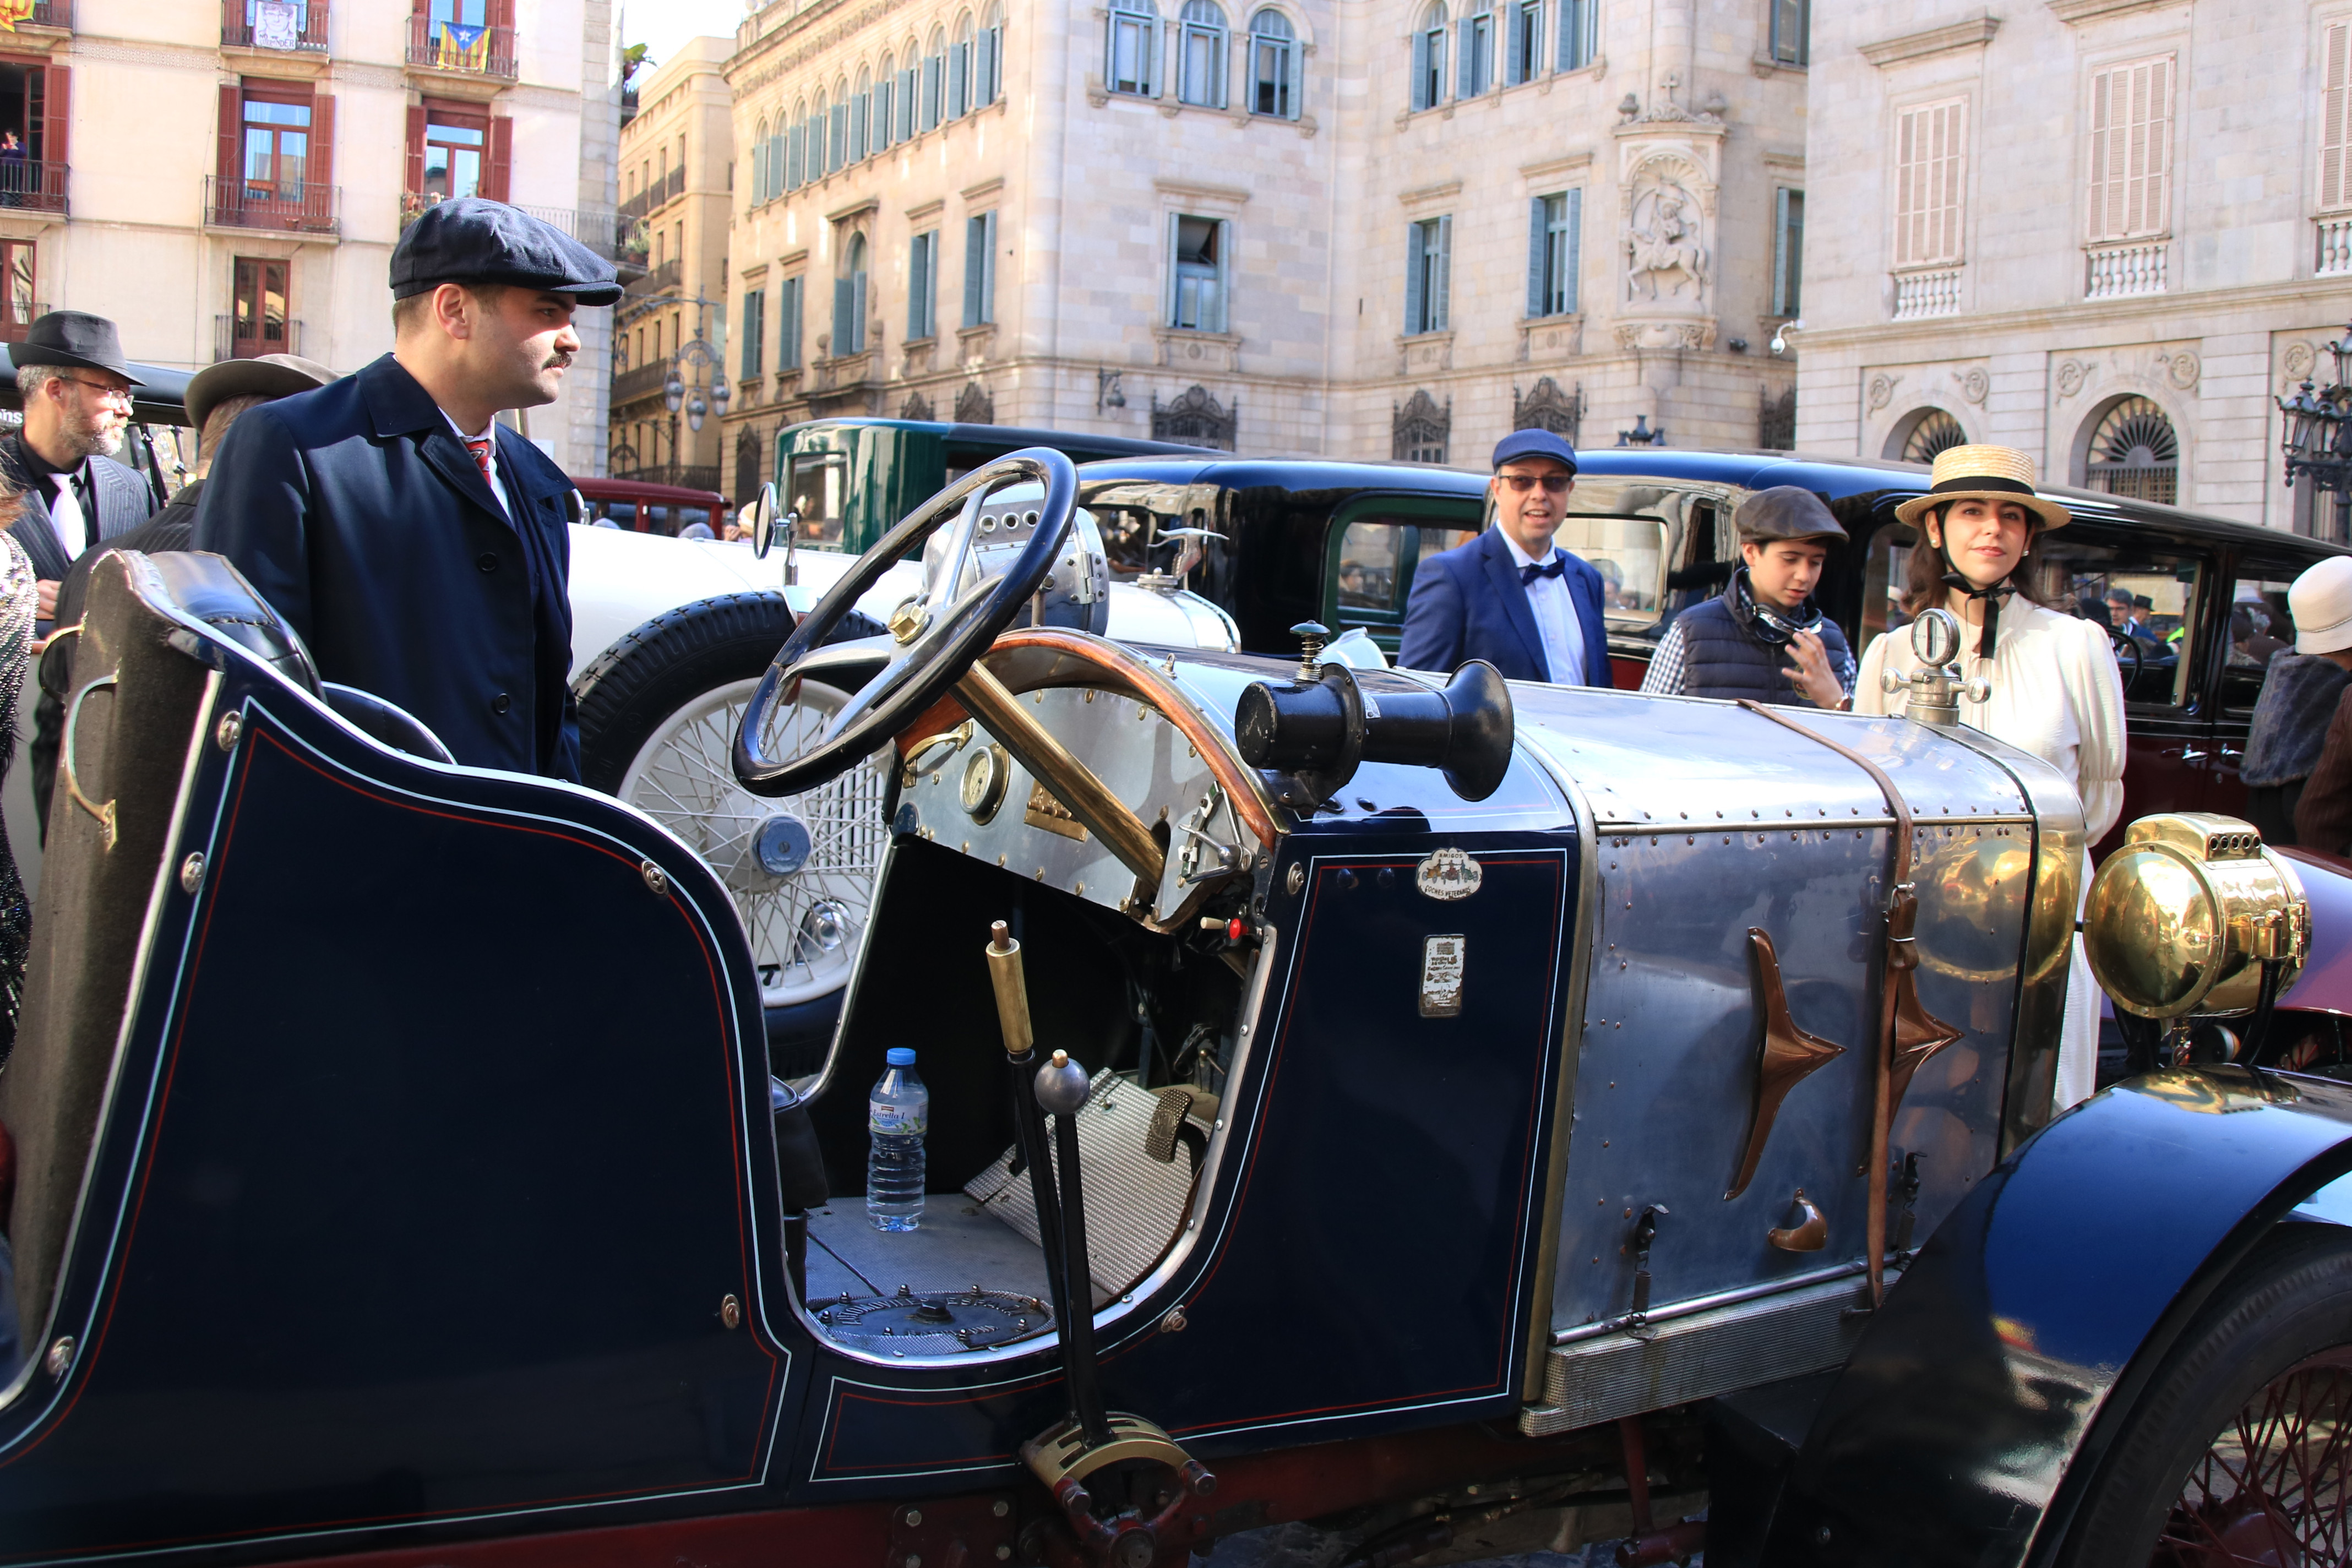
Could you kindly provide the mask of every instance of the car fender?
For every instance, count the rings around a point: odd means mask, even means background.
[[[2053,1562],[2074,1512],[2142,1388],[2187,1324],[2264,1234],[2284,1221],[2331,1217],[2300,1205],[2352,1167],[2352,1085],[2238,1067],[2158,1071],[2118,1084],[2059,1117],[1994,1171],[1949,1215],[1889,1292],[1825,1399],[1795,1460],[1771,1529],[1770,1563],[2036,1565]]]
[[[2293,861],[2311,908],[2312,932],[2309,952],[2292,990],[2290,1005],[2295,1010],[2352,1016],[2352,860],[2291,845],[2278,849],[2282,856]]]

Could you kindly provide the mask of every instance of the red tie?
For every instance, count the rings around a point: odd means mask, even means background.
[[[464,438],[466,446],[472,455],[487,483],[491,478],[490,459],[493,439],[490,436],[478,438]]]

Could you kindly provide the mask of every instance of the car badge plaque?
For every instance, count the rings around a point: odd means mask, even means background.
[[[1466,940],[1463,934],[1431,935],[1424,939],[1419,1004],[1420,1015],[1424,1017],[1454,1017],[1461,1013]]]
[[[1462,849],[1445,847],[1433,852],[1420,863],[1416,871],[1416,887],[1425,896],[1446,902],[1465,899],[1478,891],[1484,877],[1479,864]]]

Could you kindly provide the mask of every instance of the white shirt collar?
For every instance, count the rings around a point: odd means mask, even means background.
[[[496,453],[495,441],[496,418],[487,424],[483,431],[470,435],[463,430],[447,410],[441,409],[446,421],[462,441],[478,440],[488,437],[493,438],[493,457]]]
[[[1559,548],[1555,545],[1549,548],[1545,555],[1539,557],[1528,553],[1509,533],[1498,525],[1496,531],[1503,540],[1515,561],[1521,567],[1548,564],[1559,552]]]

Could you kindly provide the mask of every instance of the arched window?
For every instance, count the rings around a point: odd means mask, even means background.
[[[1534,79],[1541,73],[1544,40],[1543,14],[1544,0],[1507,0],[1507,55],[1506,85],[1519,85]]]
[[[958,18],[955,34],[948,56],[946,115],[950,119],[961,117],[972,101],[971,84],[976,28],[971,14],[966,12]]]
[[[826,170],[828,174],[845,167],[849,161],[849,134],[850,103],[848,84],[845,79],[836,82],[834,106],[829,122],[828,149]]]
[[[1002,4],[992,5],[979,32],[973,66],[972,107],[977,109],[996,101],[1002,90],[1002,68],[1004,18]]]
[[[1300,113],[1300,53],[1291,23],[1280,13],[1270,8],[1259,11],[1250,23],[1251,89],[1250,110],[1252,113],[1297,120]]]
[[[875,82],[871,116],[873,145],[877,152],[892,145],[896,139],[893,106],[894,71],[894,57],[887,52],[882,58]]]
[[[795,105],[789,135],[786,165],[786,189],[797,189],[808,181],[807,162],[807,142],[808,110],[803,101]]]
[[[853,234],[844,252],[843,268],[835,279],[832,346],[835,357],[863,352],[866,345],[866,323],[868,275],[868,252],[864,234]]]
[[[1418,110],[1438,106],[1444,99],[1446,46],[1449,16],[1443,0],[1433,0],[1412,37],[1412,109]]]
[[[2179,442],[2172,422],[2156,402],[2141,395],[2119,399],[2101,416],[2090,437],[2084,464],[2084,486],[2133,499],[2174,505],[2178,496]]]
[[[1214,108],[1224,108],[1224,69],[1226,45],[1226,17],[1214,0],[1187,0],[1180,15],[1179,66],[1179,98],[1182,102]]]
[[[755,206],[768,198],[768,162],[767,153],[768,124],[763,117],[759,121],[752,148],[751,201]]]
[[[896,94],[898,101],[896,141],[903,142],[911,139],[917,132],[920,74],[918,59],[918,45],[909,37],[902,51],[903,65],[898,74]]]
[[[946,35],[944,29],[934,27],[923,58],[919,110],[919,128],[924,131],[935,128],[942,121],[946,69]]]
[[[867,154],[869,148],[869,126],[872,98],[870,75],[865,68],[861,68],[852,99],[849,158],[852,163],[862,161]]]
[[[1968,443],[1967,434],[1956,417],[1943,409],[1931,407],[1921,411],[1912,418],[1908,429],[1901,434],[1899,444],[1890,455],[1903,461],[1929,465],[1941,451]]]
[[[1492,0],[1469,0],[1475,8],[1460,23],[1456,78],[1457,97],[1469,98],[1484,93],[1492,87],[1496,22]]]
[[[772,198],[790,188],[785,178],[785,151],[790,132],[781,106],[773,122],[768,143],[769,194]]]
[[[1151,0],[1111,0],[1107,36],[1106,79],[1111,91],[1150,97],[1156,96],[1155,56],[1159,17]]]

